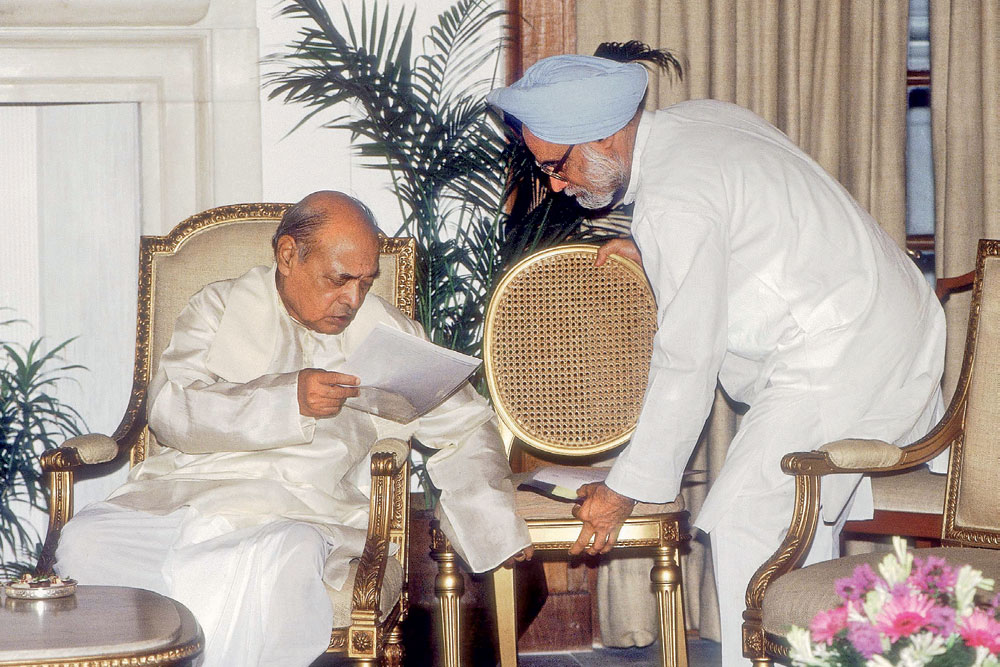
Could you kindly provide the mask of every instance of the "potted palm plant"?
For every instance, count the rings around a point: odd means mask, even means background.
[[[40,456],[45,450],[59,446],[66,438],[81,434],[82,419],[76,410],[60,401],[53,393],[54,387],[82,366],[64,363],[60,355],[71,340],[66,341],[45,352],[42,339],[37,339],[25,346],[0,341],[0,579],[22,574],[33,568],[41,548],[40,535],[27,518],[32,511],[47,512],[49,499],[40,468]],[[12,324],[15,320],[0,322],[0,326]]]

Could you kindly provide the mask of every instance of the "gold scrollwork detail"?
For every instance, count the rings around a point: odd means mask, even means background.
[[[336,652],[340,652],[346,650],[347,644],[347,635],[348,633],[346,629],[335,629],[332,633],[330,642],[327,651]]]

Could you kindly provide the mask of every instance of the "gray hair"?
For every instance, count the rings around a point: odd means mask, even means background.
[[[316,233],[323,225],[330,221],[328,213],[324,208],[309,201],[311,197],[307,197],[285,210],[271,241],[272,249],[276,254],[278,240],[284,235],[290,236],[296,242],[299,258],[304,259],[314,247],[314,241]],[[342,193],[338,193],[356,206],[374,230],[378,233],[378,227],[373,213],[368,206],[356,198]]]

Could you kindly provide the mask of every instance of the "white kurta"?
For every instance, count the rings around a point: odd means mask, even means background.
[[[626,203],[635,202],[632,232],[657,299],[658,323],[647,393],[636,433],[613,467],[607,484],[621,493],[644,501],[668,502],[678,494],[682,473],[708,415],[717,379],[730,397],[750,406],[695,524],[710,532],[741,493],[763,493],[788,481],[778,464],[786,452],[808,450],[844,437],[872,438],[901,443],[919,436],[940,408],[939,382],[943,365],[944,319],[942,310],[919,270],[847,192],[781,132],[749,111],[727,103],[705,100],[678,104],[654,113],[644,112],[638,130]],[[828,520],[839,514],[857,479],[824,484],[824,511]],[[859,510],[870,511],[870,499],[859,492]]]
[[[171,342],[163,354],[149,390],[149,424],[160,447],[130,473],[127,483],[111,495],[109,501],[120,506],[163,514],[188,506],[204,517],[222,517],[234,530],[285,518],[314,524],[328,535],[332,549],[323,578],[335,589],[344,584],[349,560],[362,552],[367,522],[370,448],[379,437],[415,435],[423,444],[439,449],[427,463],[429,475],[440,490],[445,532],[474,571],[490,570],[530,543],[525,524],[515,514],[509,468],[491,409],[469,384],[418,421],[402,426],[347,407],[333,418],[316,419],[299,415],[297,399],[297,372],[305,367],[335,370],[378,322],[423,337],[420,327],[377,296],[369,294],[351,325],[340,335],[318,334],[295,322],[286,312],[274,285],[274,268],[257,267],[238,279],[211,284],[195,295],[178,319]]]
[[[758,566],[777,549],[792,516],[793,480],[780,470],[780,458],[788,452],[810,450],[840,438],[869,438],[904,444],[924,435],[942,411],[939,381],[943,366],[945,333],[943,311],[918,269],[847,192],[782,133],[749,111],[730,104],[706,100],[682,103],[641,116],[625,203],[635,202],[632,231],[657,300],[658,322],[647,390],[636,432],[608,474],[607,485],[623,494],[647,502],[667,502],[677,497],[683,472],[708,416],[717,382],[734,400],[750,405],[694,524],[711,535],[722,626],[722,657],[725,666],[742,665],[741,628],[745,589]],[[856,489],[851,517],[872,515],[870,483],[852,475],[824,479],[821,498],[826,524],[820,524],[806,563],[830,558],[836,550],[836,534]]]

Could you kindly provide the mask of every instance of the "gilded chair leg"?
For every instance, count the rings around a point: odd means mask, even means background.
[[[516,613],[514,581],[514,568],[499,567],[492,573],[494,599],[501,667],[515,667],[517,663],[517,654]]]
[[[432,547],[431,556],[438,564],[438,573],[435,579],[435,594],[439,603],[439,623],[441,630],[441,650],[440,658],[442,667],[461,667],[460,640],[460,599],[464,591],[464,577],[457,567],[456,555],[439,529],[435,527],[432,531]]]
[[[382,664],[386,667],[402,667],[404,660],[404,650],[402,632],[398,624],[391,630],[386,639]]]
[[[681,573],[676,548],[669,546],[659,546],[656,552],[650,576],[657,597],[662,653],[662,667],[687,667],[688,661],[682,596]]]

